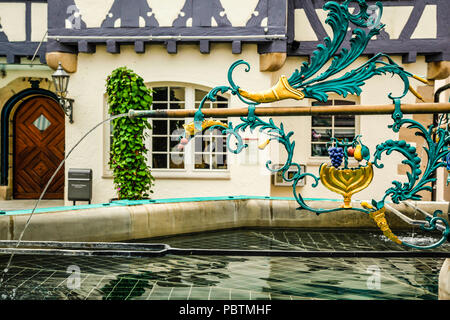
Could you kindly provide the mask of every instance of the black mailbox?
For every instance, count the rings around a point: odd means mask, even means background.
[[[68,174],[68,200],[73,202],[75,206],[75,201],[89,201],[89,205],[91,203],[92,195],[92,169],[80,169],[70,168]]]

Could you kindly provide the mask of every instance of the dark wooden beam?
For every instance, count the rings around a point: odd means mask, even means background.
[[[270,26],[267,31],[262,27],[213,27],[209,28],[201,27],[168,27],[150,28],[146,27],[140,28],[90,28],[77,30],[61,28],[48,28],[48,35],[55,38],[59,37],[61,41],[67,41],[66,36],[83,38],[88,36],[93,41],[110,37],[129,37],[128,41],[134,41],[138,37],[147,38],[152,41],[151,37],[157,37],[161,36],[172,37],[183,37],[187,36],[193,38],[198,37],[198,39],[208,37],[209,40],[216,37],[217,39],[225,37],[229,41],[236,40],[240,37],[256,36],[264,38],[271,39],[275,36],[279,35],[285,38],[285,26]],[[236,39],[229,38],[234,36]],[[115,40],[120,40],[116,38]]]
[[[234,40],[236,41],[232,41],[232,53],[235,54],[240,54],[242,51],[242,42],[240,41]]]
[[[107,40],[106,43],[107,52],[114,54],[119,54],[120,52],[120,46],[118,42],[114,40]]]
[[[96,51],[96,45],[85,40],[82,40],[78,41],[78,51],[84,53],[95,53]]]
[[[142,41],[138,40],[140,41],[135,41],[134,44],[134,48],[136,53],[145,53],[145,45],[144,41]]]
[[[400,56],[408,55],[405,61],[412,61],[415,55],[422,55],[429,56],[428,61],[442,61],[439,59],[447,59],[450,53],[450,44],[447,42],[440,39],[411,39],[406,41],[398,40],[375,40],[370,42],[362,55],[371,55],[381,52],[392,55],[402,55]],[[289,46],[287,52],[288,56],[307,56],[311,55],[313,51],[317,49],[317,45],[322,44],[322,42],[316,41],[300,41],[297,47]]]
[[[166,42],[166,46],[167,52],[173,54],[177,53],[177,42],[174,40],[170,40]]]
[[[210,42],[207,40],[200,40],[200,45],[199,43],[200,51],[201,53],[205,54],[209,54],[210,52]]]

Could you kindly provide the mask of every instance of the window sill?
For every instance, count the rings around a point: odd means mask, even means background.
[[[203,180],[231,180],[230,171],[207,172],[191,171],[176,171],[152,170],[152,176],[157,179],[175,179],[194,180],[198,179]],[[113,174],[104,174],[101,178],[108,179],[113,179]]]
[[[319,166],[323,163],[330,163],[330,159],[327,157],[315,157],[313,158],[309,158],[306,164],[308,166]],[[349,168],[350,167],[358,166],[359,162],[358,161],[349,159],[348,164]]]

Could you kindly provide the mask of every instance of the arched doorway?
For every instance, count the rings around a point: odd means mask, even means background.
[[[65,134],[65,123],[64,114],[59,105],[54,99],[46,96],[34,96],[21,104],[15,112],[13,120],[14,133],[13,164],[13,198],[18,199],[38,199],[56,169],[64,158]],[[57,175],[45,194],[44,199],[64,199],[64,168],[61,168]]]

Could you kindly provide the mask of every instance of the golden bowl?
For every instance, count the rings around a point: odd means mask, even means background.
[[[351,203],[351,199],[352,195],[363,190],[363,189],[367,188],[372,181],[373,177],[373,168],[372,163],[368,162],[367,166],[356,168],[342,169],[338,169],[323,163],[320,169],[320,179],[325,187],[332,191],[342,195],[344,198],[344,203],[343,208],[352,208]]]

